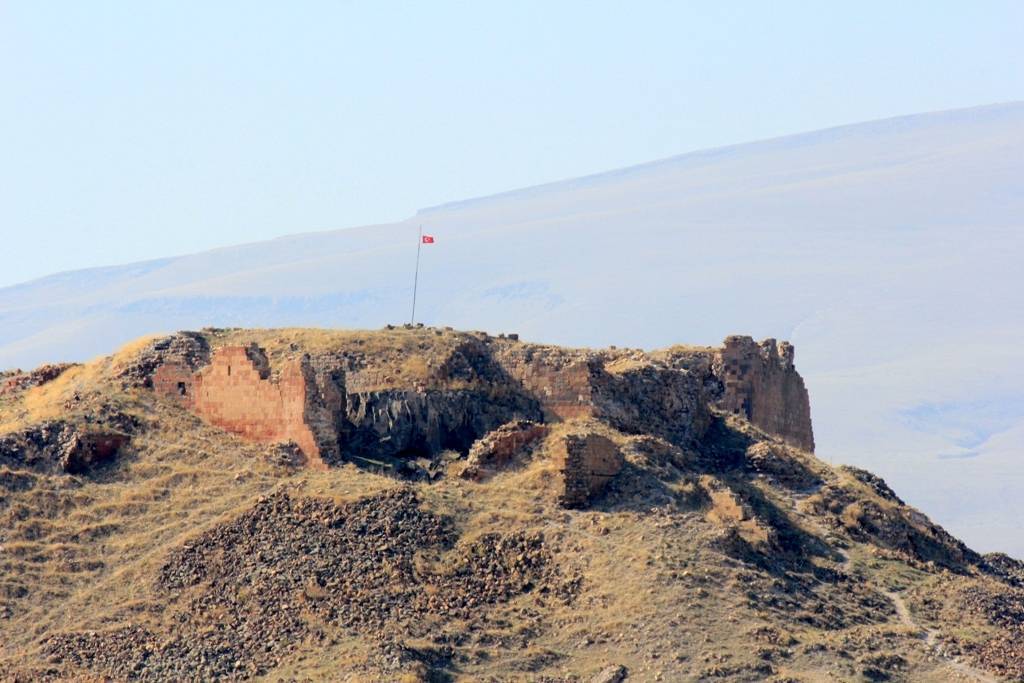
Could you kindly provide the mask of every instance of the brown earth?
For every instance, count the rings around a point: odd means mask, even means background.
[[[832,468],[802,448],[813,444],[807,400],[788,345],[734,338],[722,349],[678,347],[658,352],[561,349],[449,330],[394,329],[377,332],[297,330],[209,330],[144,341],[114,355],[0,397],[0,680],[699,681],[1024,680],[1024,566],[1007,556],[976,554],[902,501],[881,479],[856,468]],[[216,419],[193,402],[220,357],[248,363],[268,391],[235,396],[229,409],[273,417],[273,383],[299,376],[304,394],[297,419],[314,437],[302,444],[290,431],[256,432]],[[223,380],[211,399],[227,401],[235,390]],[[313,448],[327,468],[309,467]]]

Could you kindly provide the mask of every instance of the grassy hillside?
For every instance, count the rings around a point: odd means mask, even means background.
[[[1006,557],[979,557],[901,501],[882,481],[861,470],[834,468],[730,416],[718,416],[702,442],[684,447],[646,434],[626,434],[594,421],[556,423],[543,442],[491,477],[477,483],[458,477],[463,453],[438,454],[448,471],[432,481],[408,480],[371,466],[348,464],[320,471],[294,466],[276,446],[251,443],[206,424],[176,403],[124,383],[122,375],[146,342],[65,372],[50,382],[0,395],[0,438],[53,419],[91,429],[118,414],[134,421],[130,441],[113,460],[76,475],[0,456],[0,680],[176,680],[211,679],[403,681],[610,681],[624,673],[629,681],[742,680],[1024,680],[1024,568]],[[450,339],[422,329],[377,332],[236,331],[208,332],[212,345],[257,340],[275,364],[286,352],[359,350],[369,359],[411,376],[432,365]],[[601,496],[582,510],[559,505],[551,448],[567,430],[601,433],[620,447],[627,464]]]

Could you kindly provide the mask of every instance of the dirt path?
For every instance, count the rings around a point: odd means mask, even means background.
[[[905,601],[899,593],[879,588],[879,592],[886,596],[894,605],[899,621],[905,626],[920,634],[928,647],[934,654],[942,659],[948,667],[962,676],[981,683],[998,683],[1002,680],[944,653],[938,641],[938,631],[924,627],[915,620]],[[843,548],[836,548],[837,553],[842,557],[841,566],[848,569],[851,563],[851,559],[848,553]]]
[[[943,658],[950,668],[964,676],[983,683],[998,683],[999,679],[957,659],[950,657],[942,652],[941,647],[938,642],[938,634],[936,630],[924,627],[917,623],[901,595],[893,591],[881,590],[879,591],[892,601],[896,609],[898,618],[902,624],[921,634],[929,648],[938,656]]]

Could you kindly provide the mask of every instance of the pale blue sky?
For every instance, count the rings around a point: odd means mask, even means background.
[[[0,0],[0,287],[56,271],[165,256],[286,234],[402,219],[424,206],[620,167],[697,149],[894,115],[1024,99],[1024,2],[956,2],[551,2],[48,2]]]

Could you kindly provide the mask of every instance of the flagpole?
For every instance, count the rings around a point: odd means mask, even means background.
[[[422,224],[419,227],[419,234],[414,281],[414,287],[412,305],[411,324],[415,324],[415,318],[416,302],[418,282],[418,272],[420,257],[420,253],[422,245]]]

